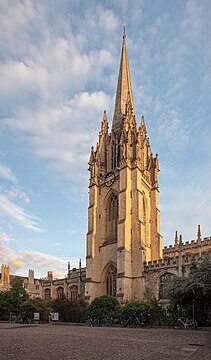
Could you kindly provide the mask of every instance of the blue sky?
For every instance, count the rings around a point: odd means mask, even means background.
[[[196,238],[197,225],[201,224],[202,236],[211,236],[211,198],[211,123],[210,119],[211,107],[211,45],[211,8],[209,0],[143,0],[133,1],[59,0],[12,0],[8,1],[0,0],[0,218],[0,263],[10,264],[12,273],[26,275],[29,268],[34,269],[36,277],[45,276],[47,270],[53,270],[57,276],[66,273],[68,259],[72,266],[77,266],[80,257],[85,265],[85,237],[87,229],[88,177],[87,164],[91,146],[96,144],[105,108],[111,125],[123,34],[122,23],[126,20],[127,44],[136,114],[138,125],[144,114],[153,154],[159,153],[160,169],[159,180],[160,188],[161,230],[165,245],[173,243],[175,230],[182,234],[184,242]]]

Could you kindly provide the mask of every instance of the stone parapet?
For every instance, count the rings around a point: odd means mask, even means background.
[[[172,268],[177,268],[179,265],[180,256],[176,256],[174,257],[170,257],[162,259],[146,262],[144,264],[144,271],[157,270],[165,269],[166,270]],[[207,258],[211,258],[211,250],[208,251],[208,252],[200,254],[199,253],[191,254],[185,254],[181,255],[181,260],[180,265],[184,266],[193,264],[193,262],[199,263]]]
[[[186,241],[186,242],[181,244],[181,246],[171,246],[173,245],[165,246],[163,249],[163,257],[174,255],[174,253],[178,253],[178,252],[181,248],[181,252],[184,253],[189,252],[198,253],[200,248],[202,253],[203,252],[209,251],[209,250],[211,246],[211,237],[204,237],[206,238],[199,240],[201,241],[197,240]]]

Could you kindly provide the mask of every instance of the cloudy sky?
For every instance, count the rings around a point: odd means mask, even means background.
[[[45,276],[47,270],[53,270],[57,275],[66,273],[67,261],[71,261],[71,266],[77,266],[80,257],[85,265],[85,236],[87,229],[88,177],[87,164],[91,145],[96,143],[105,108],[111,125],[122,41],[122,22],[126,21],[127,43],[137,123],[144,114],[153,154],[159,153],[160,167],[160,192],[161,230],[165,245],[173,243],[175,230],[183,234],[183,241],[195,239],[198,224],[202,224],[202,236],[211,236],[211,119],[211,45],[211,11],[210,0],[103,0],[59,0],[0,0],[0,241],[0,263],[10,264],[12,273],[26,275],[29,268],[34,268],[36,277]]]

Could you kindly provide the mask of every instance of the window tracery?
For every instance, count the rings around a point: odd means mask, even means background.
[[[71,286],[69,289],[69,299],[72,301],[76,301],[78,298],[78,290],[77,286]]]
[[[107,240],[110,241],[116,240],[117,242],[117,233],[118,215],[118,199],[116,193],[115,195],[113,192],[108,201],[107,212],[107,222],[106,226],[107,230]]]
[[[106,295],[107,293],[107,295],[116,296],[116,267],[113,265],[111,265],[108,269],[105,275]]]

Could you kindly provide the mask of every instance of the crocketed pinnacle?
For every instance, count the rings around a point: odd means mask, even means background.
[[[112,128],[112,131],[115,131],[121,128],[123,119],[123,115],[125,115],[126,109],[126,105],[128,101],[128,95],[130,100],[130,101],[133,112],[135,115],[134,106],[131,82],[130,75],[128,58],[126,46],[126,34],[124,33],[123,37],[123,41],[121,57],[119,73],[117,88],[114,112]]]

